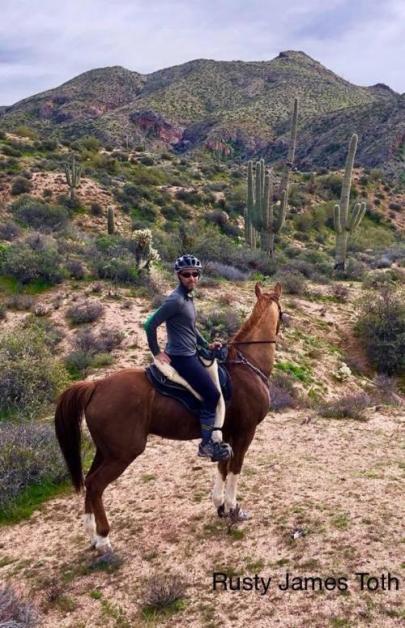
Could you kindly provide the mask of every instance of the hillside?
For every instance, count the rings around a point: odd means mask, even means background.
[[[257,62],[198,60],[144,75],[118,67],[98,69],[87,72],[56,88],[26,99],[6,109],[0,119],[0,128],[11,130],[21,125],[28,124],[49,135],[73,139],[88,134],[95,134],[105,144],[130,147],[145,145],[151,150],[172,149],[178,152],[202,150],[242,159],[255,155],[266,155],[272,160],[278,158],[278,150],[294,96],[300,99],[300,132],[302,138],[299,156],[301,166],[310,169],[326,159],[330,167],[342,167],[342,154],[335,148],[341,137],[347,138],[356,129],[362,150],[358,154],[358,165],[379,167],[398,175],[403,165],[403,155],[405,116],[402,97],[383,85],[360,87],[350,84],[302,52],[284,51],[271,61]],[[324,132],[331,129],[336,123],[339,139]]]
[[[288,215],[276,239],[275,258],[246,242],[243,221],[247,187],[247,165],[200,149],[179,155],[167,150],[167,142],[153,152],[126,141],[118,148],[102,143],[93,135],[57,142],[22,117],[14,133],[0,131],[0,596],[6,582],[14,592],[13,619],[25,599],[37,609],[43,628],[182,626],[212,628],[252,624],[260,628],[295,625],[302,616],[308,625],[332,628],[379,626],[394,628],[405,616],[400,591],[360,591],[356,571],[400,577],[403,564],[398,542],[403,515],[402,490],[404,469],[400,439],[403,421],[405,310],[403,304],[405,249],[405,190],[401,181],[393,181],[379,168],[354,168],[351,201],[367,200],[367,214],[350,239],[346,270],[334,272],[335,235],[332,210],[340,197],[343,173],[320,162],[315,173],[292,171]],[[151,437],[145,452],[104,493],[114,553],[100,557],[90,550],[82,528],[83,499],[73,496],[55,438],[53,419],[57,394],[78,380],[95,380],[122,369],[151,363],[142,323],[176,285],[172,260],[188,250],[202,258],[204,272],[195,295],[198,329],[208,339],[229,340],[253,309],[257,281],[268,291],[280,281],[284,314],[270,383],[271,405],[247,453],[236,496],[252,519],[239,525],[218,518],[210,500],[213,465],[196,457],[196,441],[183,443]],[[271,591],[212,592],[212,575],[215,570],[234,576],[274,578]],[[281,591],[275,584],[288,573],[302,577],[347,578],[349,590]],[[104,74],[84,75],[91,98],[69,86],[81,129],[96,114],[87,108]],[[99,98],[102,105],[124,113],[133,91],[119,90],[121,70],[116,68],[117,84]],[[154,79],[150,93],[183,80],[182,68]],[[377,87],[380,111],[390,111],[393,132],[397,113],[387,90]],[[64,170],[74,156],[82,171],[71,196]],[[90,467],[93,448],[86,430],[83,440],[84,466]],[[285,159],[285,122],[280,121],[277,159]],[[342,132],[336,152],[343,158],[348,146]],[[142,254],[148,255],[150,269],[141,268]],[[178,587],[173,601],[167,593],[167,588]],[[114,112],[91,121],[92,128]],[[145,84],[135,75],[134,90]],[[160,327],[158,337],[163,346],[165,331]],[[159,603],[149,604],[153,591]]]

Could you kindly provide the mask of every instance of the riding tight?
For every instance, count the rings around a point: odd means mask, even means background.
[[[220,394],[215,384],[208,373],[206,368],[202,364],[196,354],[190,356],[170,355],[171,364],[186,381],[200,394],[203,399],[202,404],[202,409],[214,414],[220,397]]]

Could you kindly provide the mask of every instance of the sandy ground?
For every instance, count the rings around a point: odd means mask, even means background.
[[[106,491],[105,502],[112,527],[111,536],[115,552],[124,562],[111,573],[90,570],[94,559],[81,525],[82,499],[71,494],[49,501],[27,521],[1,530],[0,549],[1,578],[20,585],[42,611],[42,627],[145,626],[141,610],[151,575],[180,574],[187,584],[185,608],[169,617],[158,619],[156,626],[244,626],[249,622],[256,627],[279,626],[369,626],[388,627],[401,625],[401,606],[405,585],[401,563],[404,513],[403,488],[404,467],[400,441],[401,418],[399,411],[383,414],[371,411],[368,422],[326,420],[302,411],[280,414],[266,416],[248,453],[238,489],[238,497],[253,518],[229,534],[225,521],[218,519],[209,498],[214,465],[196,458],[196,442],[179,443],[151,437],[145,453]],[[286,572],[294,576],[347,577],[348,591],[282,591],[277,586],[285,580]],[[223,572],[244,577],[273,577],[268,591],[213,591],[213,572]],[[400,578],[400,591],[393,590],[361,591],[356,572],[366,572],[379,578],[387,573]],[[55,600],[49,600],[49,590],[57,591]],[[294,530],[303,531],[303,536],[293,539]]]

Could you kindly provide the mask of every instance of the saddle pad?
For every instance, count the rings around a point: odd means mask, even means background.
[[[162,394],[174,398],[185,406],[189,411],[198,416],[201,408],[201,402],[190,392],[182,386],[168,379],[157,367],[152,364],[145,369],[145,374],[152,385]],[[219,377],[221,388],[225,402],[230,400],[232,392],[230,376],[227,370],[223,365],[219,365]]]

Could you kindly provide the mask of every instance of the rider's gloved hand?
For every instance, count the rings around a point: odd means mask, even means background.
[[[170,364],[170,359],[169,355],[164,352],[160,352],[159,354],[155,356],[155,360],[156,359],[162,363],[165,363]]]
[[[214,341],[208,345],[208,348],[211,350],[220,349],[222,347],[222,343],[219,341]]]

